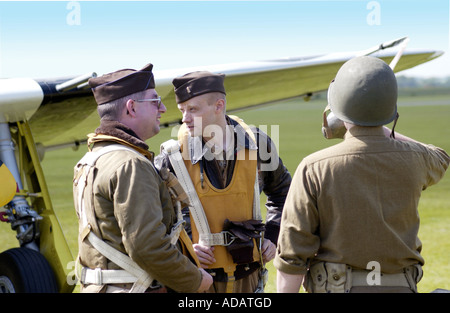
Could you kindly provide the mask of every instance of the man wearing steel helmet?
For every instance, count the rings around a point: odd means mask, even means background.
[[[328,99],[331,110],[344,124],[347,130],[343,142],[312,154],[303,159],[296,170],[284,207],[277,253],[274,264],[278,271],[277,286],[279,292],[298,292],[302,282],[308,292],[417,292],[416,284],[420,280],[424,261],[420,253],[421,243],[417,236],[419,227],[418,204],[422,190],[438,182],[443,176],[450,162],[450,158],[445,151],[432,145],[424,144],[390,130],[383,126],[397,119],[397,87],[395,75],[386,63],[379,59],[371,57],[358,57],[345,63],[338,72],[329,89]]]

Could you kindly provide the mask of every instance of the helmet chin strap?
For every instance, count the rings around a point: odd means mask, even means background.
[[[390,138],[395,139],[395,128],[399,117],[399,113],[397,111],[393,126],[391,131]]]

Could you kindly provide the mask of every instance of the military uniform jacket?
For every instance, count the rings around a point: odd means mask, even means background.
[[[407,266],[424,263],[421,253],[421,243],[418,237],[419,222],[418,205],[421,192],[441,179],[447,169],[450,159],[445,151],[431,145],[394,140],[385,136],[382,127],[353,127],[347,133],[343,142],[315,153],[303,159],[296,170],[283,212],[277,256],[273,262],[276,268],[289,274],[305,274],[309,266],[321,261],[343,263],[359,269],[366,269],[368,263],[372,261],[379,262],[381,273],[397,273]]]
[[[96,135],[88,140],[93,145],[93,151],[114,143],[121,143],[140,151],[142,155],[127,151],[115,151],[104,155],[98,159],[95,171],[89,175],[85,192],[86,210],[93,210],[96,219],[88,221],[92,226],[94,233],[116,249],[128,255],[144,270],[152,277],[165,286],[180,292],[196,292],[201,282],[201,274],[198,268],[188,258],[183,255],[177,247],[171,244],[168,235],[176,219],[176,215],[168,189],[154,167],[148,162],[148,158],[152,158],[152,153],[116,137],[100,135]],[[82,265],[94,269],[98,267],[104,269],[120,269],[92,247],[88,240],[84,240],[79,236],[79,257]],[[74,188],[74,198],[77,199],[76,188]],[[80,209],[76,207],[78,216]]]

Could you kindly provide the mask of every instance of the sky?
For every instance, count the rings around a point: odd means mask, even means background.
[[[151,62],[157,70],[249,61],[305,56],[365,49],[387,41],[406,36],[410,38],[408,49],[430,49],[444,51],[445,55],[431,62],[403,72],[405,76],[428,77],[450,77],[449,0],[377,0],[336,0],[329,1],[112,1],[0,1],[0,77],[21,77],[44,78],[79,75],[92,72],[102,74],[124,68],[138,69]]]

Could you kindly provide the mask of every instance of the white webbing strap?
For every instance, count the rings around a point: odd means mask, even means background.
[[[81,275],[80,280],[85,284],[93,284],[98,285],[111,284],[115,284],[122,283],[120,284],[135,283],[138,279],[133,275],[124,270],[103,270],[99,268],[91,269],[83,267],[81,270]]]
[[[183,229],[185,224],[181,211],[181,205],[179,201],[177,201],[175,205],[176,205],[177,217],[177,221],[173,226],[169,235],[171,239],[171,244],[174,245],[176,244],[180,236],[180,234]]]
[[[210,241],[205,242],[204,238],[209,236],[211,233],[208,222],[201,203],[183,160],[180,151],[180,146],[177,140],[172,139],[161,144],[161,148],[167,152],[170,161],[177,177],[177,178],[188,196],[190,204],[190,211],[191,213],[199,233],[199,243],[203,245],[210,246]]]
[[[164,150],[167,152],[168,156],[176,175],[180,183],[184,189],[190,201],[190,206],[189,208],[199,233],[199,243],[206,246],[212,246],[217,245],[226,246],[231,244],[234,240],[234,236],[225,231],[218,233],[211,233],[208,222],[201,203],[198,196],[183,160],[180,151],[180,146],[177,140],[172,139],[161,144],[161,151]],[[261,220],[259,183],[258,180],[258,169],[256,169],[256,174],[254,187],[253,218]]]
[[[110,152],[120,150],[125,150],[134,152],[139,153],[135,150],[124,146],[119,144],[113,144],[105,147],[95,152],[91,151],[87,152],[80,161],[76,164],[75,168],[77,171],[81,171],[81,173],[78,173],[77,177],[74,181],[77,187],[77,201],[80,212],[83,227],[87,227],[87,218],[85,213],[84,196],[84,190],[86,186],[87,182],[87,178],[90,171],[94,166],[97,160],[103,155]]]
[[[140,154],[136,150],[119,144],[111,144],[97,151],[93,151],[87,152],[83,158],[76,164],[76,169],[83,172],[78,173],[74,182],[77,186],[77,198],[80,215],[82,221],[82,225],[88,233],[87,238],[94,248],[104,256],[125,270],[103,270],[99,268],[93,270],[87,268],[83,269],[81,278],[84,283],[95,283],[99,284],[114,283],[127,283],[134,282],[133,286],[129,292],[142,293],[150,286],[153,279],[150,275],[139,267],[131,258],[112,247],[99,238],[92,232],[87,220],[84,199],[84,190],[86,186],[88,174],[95,164],[99,157],[110,152],[120,150],[125,150]],[[130,278],[130,273],[134,278]]]
[[[254,190],[253,209],[253,218],[257,220],[262,220],[262,216],[260,206],[260,197],[259,180],[258,165],[256,169],[256,174],[254,186]]]
[[[223,231],[219,233],[201,234],[199,236],[199,241],[203,242],[204,245],[211,246],[218,246],[216,245],[224,246],[228,246],[234,242],[234,240],[238,237],[234,236],[231,232],[225,231]]]
[[[132,287],[129,293],[143,293],[152,283],[153,279],[147,272],[143,270],[128,256],[122,253],[109,245],[99,238],[91,231],[90,231],[87,237],[89,241],[94,247],[98,251],[107,258],[123,269],[137,278]],[[123,277],[117,277],[117,281],[121,282]],[[99,269],[98,270],[103,272],[103,270]]]

